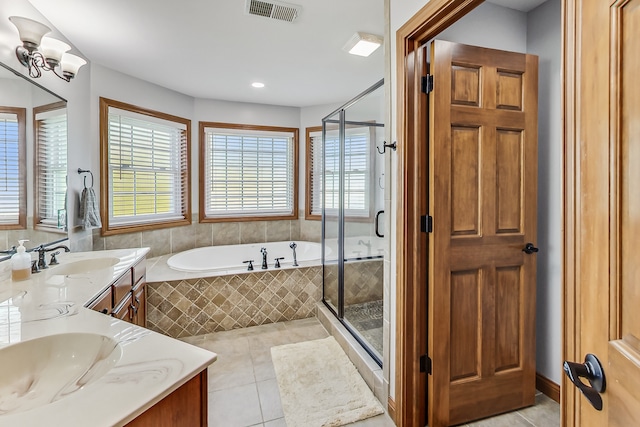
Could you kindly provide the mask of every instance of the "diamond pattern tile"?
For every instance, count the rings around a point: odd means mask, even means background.
[[[322,267],[317,267],[261,272],[175,281],[148,283],[147,292],[147,325],[149,329],[177,338],[229,330],[270,323],[306,318],[314,315],[316,305],[322,297]]]
[[[345,263],[344,270],[344,297],[345,305],[357,304],[375,301],[382,300],[383,286],[383,260],[379,259]],[[338,301],[337,294],[337,268],[326,269],[327,275],[325,279],[325,297],[330,301],[334,303]]]

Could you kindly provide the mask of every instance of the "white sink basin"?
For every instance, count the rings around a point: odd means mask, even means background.
[[[44,337],[22,342],[0,349],[0,415],[21,412],[57,401],[93,382],[100,378],[116,364],[121,357],[122,351],[117,342],[106,336],[88,333],[68,333]]]
[[[51,268],[50,273],[52,275],[61,275],[84,274],[114,266],[120,261],[118,258],[108,257],[102,258],[95,258],[82,260],[61,264],[55,267]]]

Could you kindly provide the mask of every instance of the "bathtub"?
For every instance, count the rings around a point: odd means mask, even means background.
[[[281,268],[293,268],[293,251],[289,246],[291,241],[280,242],[214,246],[198,248],[174,254],[167,260],[167,264],[171,269],[184,272],[196,273],[200,272],[204,273],[215,272],[226,274],[244,272],[248,271],[248,264],[242,261],[253,260],[254,271],[261,271],[262,259],[261,247],[267,248],[267,256],[268,270],[274,270],[275,258],[285,258],[280,260]],[[321,244],[313,242],[297,241],[296,253],[298,265],[305,267],[321,265]]]
[[[205,334],[259,325],[267,323],[295,320],[314,316],[318,302],[322,299],[323,268],[321,264],[321,244],[312,242],[297,241],[296,253],[299,266],[293,266],[292,250],[289,246],[290,241],[283,242],[214,246],[194,249],[171,255],[164,255],[148,261],[147,276],[147,328],[175,338]],[[262,269],[261,247],[267,248],[268,269]],[[252,271],[248,271],[246,260],[254,260]],[[275,268],[274,258],[280,258],[281,268]]]

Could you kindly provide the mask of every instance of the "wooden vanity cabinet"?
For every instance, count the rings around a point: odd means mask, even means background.
[[[116,318],[145,327],[146,325],[146,266],[144,258],[132,267],[116,280],[99,296],[90,303],[87,307],[105,314],[109,314]]]
[[[207,369],[205,369],[190,380],[126,425],[126,427],[172,427],[176,426],[193,427],[206,427],[208,423],[208,390]]]
[[[91,303],[87,307],[93,310],[100,312],[104,314],[111,314],[113,306],[113,301],[111,287],[109,287],[101,294]]]
[[[113,309],[111,315],[117,319],[126,321],[132,324],[132,296],[130,292],[125,299],[121,301],[119,305]]]
[[[141,280],[133,289],[132,294],[133,318],[131,322],[139,326],[146,327],[146,281]]]

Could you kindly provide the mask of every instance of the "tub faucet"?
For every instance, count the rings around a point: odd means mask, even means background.
[[[267,261],[267,249],[264,247],[262,247],[260,251],[261,251],[263,258],[261,269],[266,269],[268,268]]]
[[[289,246],[292,249],[293,253],[293,266],[298,266],[299,264],[297,263],[296,250],[297,245],[295,242],[291,242]]]
[[[367,249],[367,255],[371,255],[371,243],[370,241],[366,242],[362,241],[364,240],[359,240],[358,243],[358,245],[362,245],[366,247]]]

